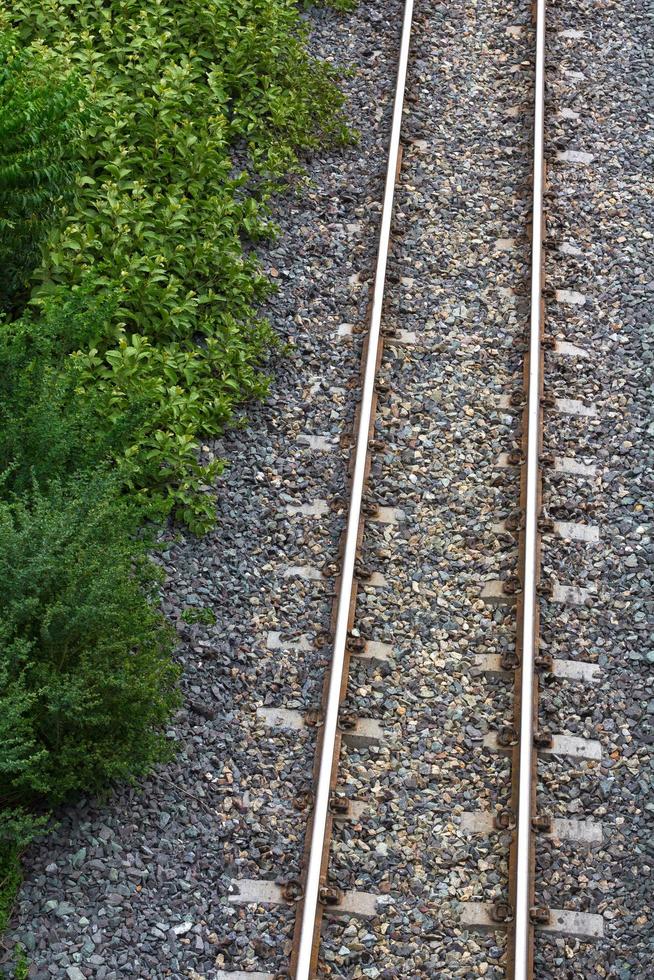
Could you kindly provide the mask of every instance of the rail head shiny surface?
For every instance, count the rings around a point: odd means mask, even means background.
[[[513,980],[530,980],[530,943],[532,932],[530,917],[530,884],[533,871],[531,864],[531,821],[533,801],[533,694],[537,620],[538,544],[538,520],[541,392],[542,266],[544,151],[544,118],[545,0],[537,0],[535,70],[532,233],[528,396],[527,409],[528,431],[526,473],[523,603],[521,630],[521,683],[518,804],[516,859]]]
[[[327,701],[324,720],[322,749],[313,815],[312,835],[305,883],[301,927],[295,973],[296,980],[309,980],[316,938],[317,915],[324,850],[327,844],[326,835],[335,747],[348,631],[349,612],[353,586],[358,534],[365,477],[368,434],[371,421],[385,282],[399,153],[401,128],[413,13],[413,0],[405,1],[392,123],[369,331],[369,337],[362,392],[345,546],[341,570],[341,581]]]

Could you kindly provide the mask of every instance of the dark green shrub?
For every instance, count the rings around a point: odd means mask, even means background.
[[[22,880],[17,848],[13,844],[9,846],[5,845],[0,840],[0,936],[7,926],[17,891]]]
[[[100,415],[92,398],[80,395],[81,371],[70,354],[81,347],[92,346],[105,329],[113,308],[107,303],[93,303],[81,294],[73,294],[64,302],[51,303],[38,319],[26,314],[20,319],[0,324],[0,474],[4,473],[3,492],[20,493],[30,489],[34,482],[43,489],[51,480],[65,478],[72,472],[90,471],[124,449],[140,419],[137,404],[130,405],[131,415],[126,412],[118,419],[110,419]]]
[[[136,542],[133,511],[117,497],[114,485],[107,477],[82,482],[52,483],[46,494],[36,489],[22,499],[0,503],[0,575],[3,585],[0,601],[0,798],[0,842],[12,833],[9,825],[80,792],[93,793],[112,780],[129,778],[144,772],[169,754],[161,729],[177,703],[176,680],[178,673],[171,660],[172,636],[156,607],[154,567],[144,555],[145,544]]]
[[[80,108],[81,90],[77,81],[63,70],[62,60],[37,43],[21,49],[13,33],[0,32],[0,271],[0,311],[11,311],[20,300],[26,298],[29,276],[41,258],[40,249],[56,213],[71,192],[77,165],[81,115]]]

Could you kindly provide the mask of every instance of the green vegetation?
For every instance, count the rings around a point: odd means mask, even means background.
[[[18,946],[15,953],[14,980],[28,980],[29,974],[29,964],[24,947]]]
[[[22,879],[17,846],[13,842],[11,846],[0,846],[0,935],[6,928],[11,914],[14,898]]]
[[[216,616],[210,608],[206,607],[187,607],[183,612],[181,618],[187,623],[191,625],[196,624],[202,624],[210,626],[216,624]]]
[[[298,0],[0,0],[0,576],[0,931],[6,923],[20,879],[19,851],[47,827],[51,808],[78,794],[97,791],[115,779],[134,779],[169,756],[163,726],[178,702],[172,634],[158,610],[157,576],[148,555],[157,523],[172,515],[197,533],[214,523],[213,479],[225,464],[201,448],[204,441],[243,421],[243,406],[267,392],[266,364],[275,336],[258,311],[271,286],[262,274],[252,246],[276,233],[269,211],[271,196],[302,171],[302,156],[327,142],[343,143],[348,137],[334,71],[308,56]],[[188,608],[184,620],[211,625],[211,609]],[[18,956],[15,976],[26,975],[26,960]],[[332,6],[347,10],[351,0],[332,0]]]
[[[92,304],[79,292],[62,301],[49,303],[38,318],[26,316],[0,327],[0,469],[3,475],[0,492],[18,494],[30,491],[34,482],[44,490],[53,479],[65,479],[71,473],[93,472],[120,449],[130,436],[146,408],[135,399],[126,402],[123,411],[101,414],[98,399],[82,394],[82,367],[78,359],[70,356],[71,352],[91,343],[102,329],[108,314],[107,303]]]
[[[39,38],[75,69],[87,89],[90,111],[84,130],[76,201],[49,234],[41,263],[34,273],[36,302],[48,296],[67,303],[71,288],[82,287],[91,301],[111,299],[111,313],[78,357],[84,367],[83,388],[98,398],[97,412],[120,412],[137,394],[149,406],[117,455],[128,485],[165,512],[172,511],[198,532],[212,524],[214,504],[204,489],[221,465],[218,461],[198,462],[201,440],[223,431],[246,401],[263,396],[268,388],[263,366],[274,337],[256,309],[269,287],[248,244],[273,233],[268,206],[270,195],[299,165],[299,154],[327,140],[342,141],[347,135],[332,70],[308,57],[296,3],[291,0],[124,0],[109,5],[96,0],[13,0],[3,19],[28,44]]]
[[[78,143],[82,121],[80,106],[82,91],[74,76],[64,70],[64,61],[37,42],[21,49],[13,33],[0,33],[0,271],[0,312],[11,312],[20,301],[26,298],[29,277],[40,260],[40,248],[60,208],[70,195],[75,174],[78,168]]]
[[[166,744],[159,730],[177,703],[175,688],[177,673],[171,658],[172,637],[154,603],[155,568],[144,556],[145,543],[135,536],[135,510],[117,496],[109,476],[50,484],[47,494],[36,489],[17,500],[0,504],[0,573],[3,583],[0,628],[3,650],[0,704],[0,770],[3,774],[3,817],[27,801],[56,803],[79,791],[93,792],[111,780],[143,772],[165,755]]]

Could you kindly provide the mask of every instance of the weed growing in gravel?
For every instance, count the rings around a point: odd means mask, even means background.
[[[24,947],[19,945],[15,951],[15,957],[14,976],[13,980],[28,980],[29,974],[29,962]]]
[[[358,0],[318,0],[316,6],[327,7],[344,13],[352,11],[356,8]],[[305,5],[307,7],[311,6],[310,2],[306,2]]]
[[[210,608],[206,607],[188,607],[183,612],[181,617],[186,623],[191,625],[196,624],[201,624],[209,626],[216,624],[216,616]]]

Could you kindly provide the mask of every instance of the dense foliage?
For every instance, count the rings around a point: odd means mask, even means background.
[[[94,480],[51,482],[47,494],[36,489],[10,502],[0,502],[0,573],[3,583],[0,611],[0,919],[8,913],[8,897],[20,881],[16,854],[44,826],[48,809],[78,792],[93,793],[114,779],[132,778],[168,756],[168,746],[160,729],[178,702],[171,633],[153,602],[154,568],[136,539],[133,509],[117,498],[115,484],[105,476]]]
[[[80,110],[81,89],[74,76],[63,70],[63,61],[38,42],[21,49],[13,33],[3,32],[0,36],[0,271],[0,311],[11,312],[22,298],[26,298],[29,276],[40,261],[40,247],[59,208],[69,196],[77,167],[78,143],[82,118]]]
[[[110,418],[99,413],[94,398],[81,396],[82,367],[70,353],[92,343],[103,328],[111,309],[106,303],[92,304],[81,292],[63,301],[48,304],[38,318],[25,315],[21,319],[0,325],[0,470],[3,475],[0,491],[3,495],[29,492],[34,482],[45,490],[52,479],[63,479],[72,473],[91,473],[128,441],[142,411],[133,399],[120,418]]]
[[[146,339],[135,337],[108,354],[106,363],[99,367],[96,343],[115,308],[115,298],[92,298],[80,290],[46,301],[39,317],[27,315],[0,328],[0,473],[6,470],[4,487],[16,492],[25,490],[35,478],[41,487],[50,479],[76,471],[91,470],[110,459],[124,487],[133,491],[133,498],[151,518],[166,511],[166,489],[174,454],[178,472],[183,465],[192,478],[206,478],[221,468],[220,461],[202,466],[191,438],[183,439],[186,420],[185,394],[199,417],[212,409],[207,376],[200,371],[209,362],[191,351],[185,356],[155,349]],[[162,377],[146,382],[138,368],[145,351],[161,362]],[[164,426],[179,428],[177,442],[172,448]],[[179,372],[178,394],[171,392],[170,378]],[[207,516],[212,512],[213,498],[205,493]],[[201,495],[195,492],[193,513],[197,515]],[[134,452],[134,442],[141,439],[142,452]],[[178,501],[184,496],[184,486],[177,485]],[[158,427],[148,441],[153,426]]]
[[[272,233],[267,204],[272,190],[297,166],[299,152],[345,136],[340,97],[329,68],[309,58],[295,0],[122,0],[109,4],[95,0],[13,0],[3,19],[28,43],[38,37],[75,68],[89,91],[91,113],[85,129],[76,203],[50,234],[43,261],[35,273],[36,297],[67,295],[71,287],[82,285],[90,298],[113,296],[113,308],[91,349],[83,347],[84,389],[98,392],[102,410],[118,411],[137,389],[145,393],[151,407],[124,450],[132,485],[164,508],[172,508],[196,531],[211,523],[213,504],[202,490],[221,464],[197,462],[201,438],[219,433],[246,400],[264,395],[268,383],[261,369],[273,335],[256,310],[268,287],[247,244]]]
[[[0,576],[0,932],[6,921],[20,876],[18,853],[47,822],[50,808],[81,791],[93,792],[114,779],[133,778],[168,755],[161,729],[177,702],[171,635],[158,610],[155,576],[142,528],[171,513],[199,532],[212,522],[215,506],[209,484],[224,464],[200,449],[203,441],[238,423],[243,404],[267,392],[266,360],[275,337],[257,309],[269,288],[251,246],[275,231],[269,216],[269,198],[300,166],[301,155],[324,142],[348,138],[332,69],[308,57],[298,0],[0,0]],[[351,0],[330,0],[344,10]]]
[[[4,583],[0,603],[0,640],[3,652],[0,668],[0,765],[3,807],[41,801],[56,803],[81,790],[92,793],[110,779],[142,772],[163,755],[164,743],[159,729],[176,703],[176,668],[172,665],[170,631],[150,600],[156,581],[152,564],[144,555],[145,543],[136,539],[133,508],[117,498],[114,482],[106,475],[92,479],[51,482],[47,493],[37,489],[16,500],[0,504],[0,574]]]

